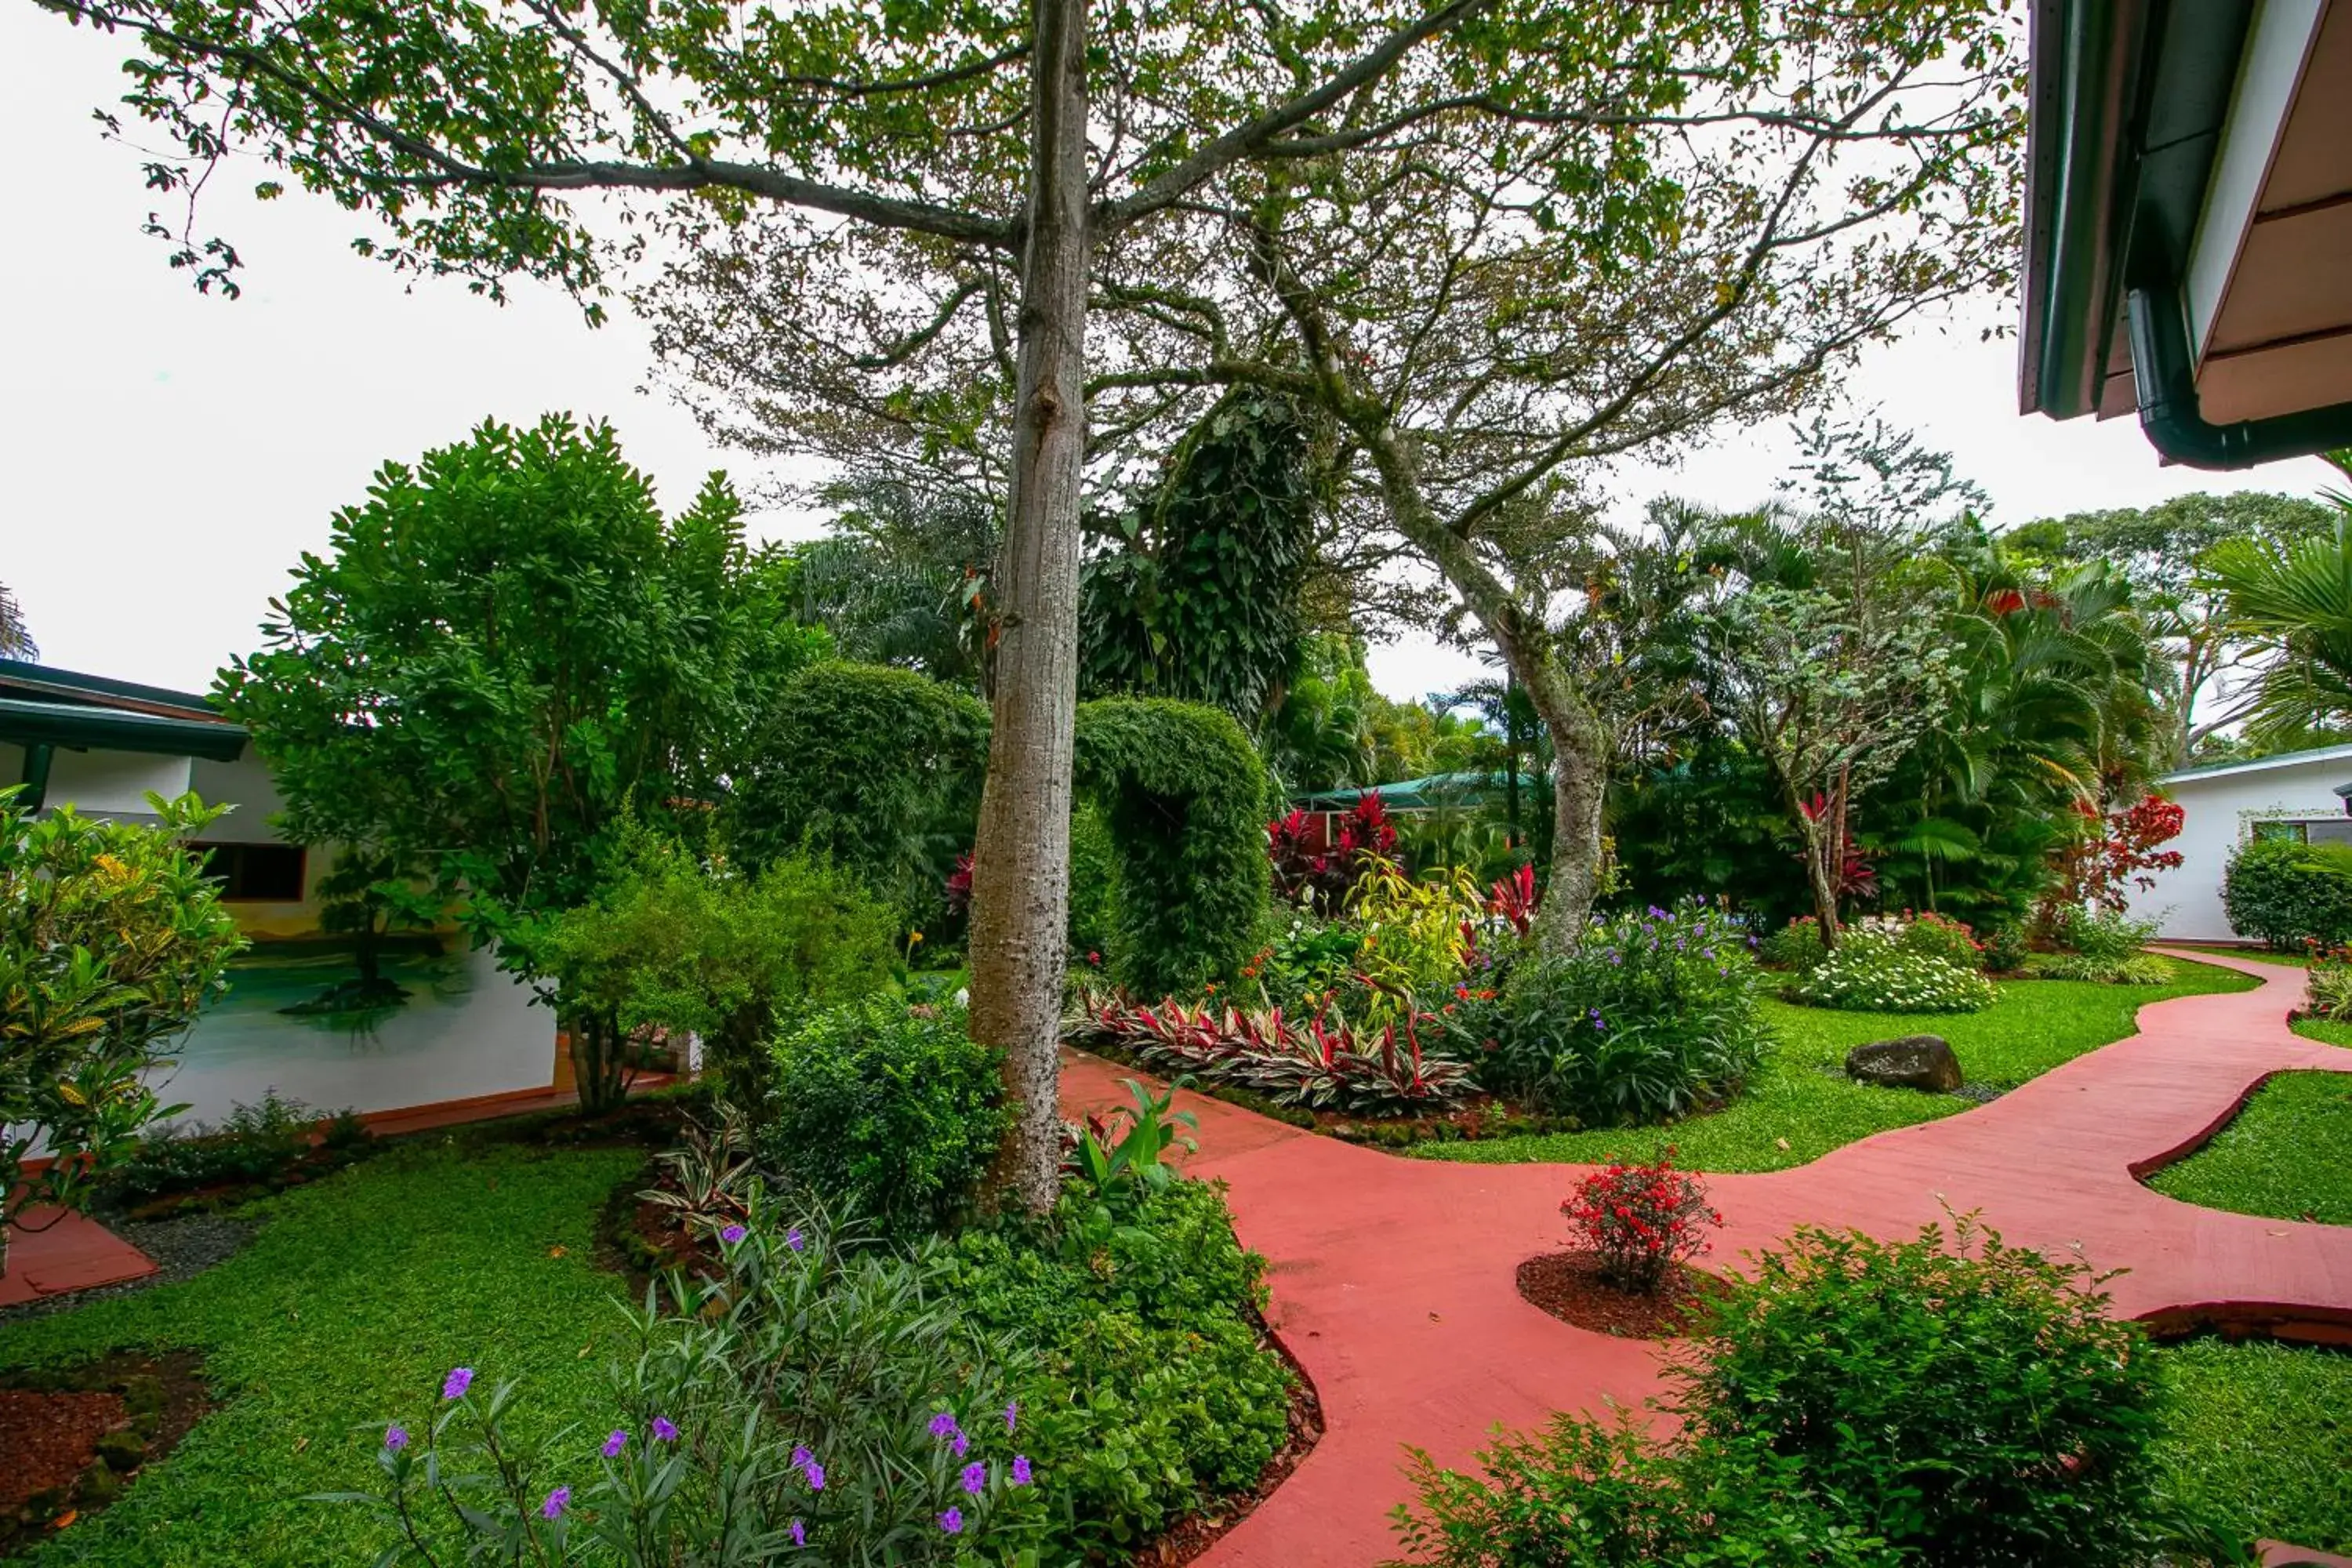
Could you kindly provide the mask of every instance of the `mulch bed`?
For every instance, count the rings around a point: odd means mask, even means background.
[[[1326,1427],[1318,1393],[1303,1367],[1282,1343],[1261,1326],[1264,1342],[1282,1357],[1293,1373],[1286,1440],[1248,1490],[1214,1500],[1178,1521],[1158,1539],[1137,1551],[1132,1561],[1159,1568],[1179,1568],[1198,1559],[1265,1500],[1296,1469],[1321,1438]]]
[[[0,1556],[7,1556],[29,1535],[61,1529],[112,1502],[144,1467],[167,1455],[211,1406],[200,1357],[185,1351],[155,1355],[123,1352],[74,1369],[13,1373],[0,1387]]]
[[[1685,1265],[1678,1267],[1657,1294],[1646,1296],[1626,1291],[1601,1279],[1596,1258],[1590,1252],[1573,1251],[1532,1257],[1519,1264],[1516,1279],[1519,1293],[1533,1305],[1575,1327],[1620,1337],[1658,1340],[1685,1337],[1703,1326],[1706,1300],[1725,1294],[1728,1287],[1716,1275]]]

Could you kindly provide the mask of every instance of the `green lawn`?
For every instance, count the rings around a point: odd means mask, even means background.
[[[395,1415],[421,1427],[448,1368],[471,1364],[483,1379],[524,1378],[523,1417],[547,1427],[580,1421],[583,1432],[604,1432],[604,1361],[619,1348],[618,1279],[594,1267],[594,1224],[601,1205],[644,1164],[635,1150],[548,1151],[473,1141],[404,1147],[260,1206],[268,1226],[244,1253],[192,1280],[49,1317],[0,1325],[0,1366],[67,1365],[120,1347],[198,1348],[220,1406],[110,1508],[50,1539],[30,1562],[148,1568],[236,1563],[244,1568],[369,1563],[384,1543],[376,1521],[363,1509],[302,1502],[304,1493],[370,1487],[383,1420]]]
[[[2175,1395],[2158,1454],[2179,1491],[2217,1510],[2248,1537],[2278,1539],[2323,1552],[2352,1552],[2352,1352],[2273,1343],[2201,1339],[2157,1350]]]
[[[2352,1074],[2306,1070],[2279,1074],[2269,1080],[2211,1142],[2184,1160],[2153,1174],[2148,1184],[2178,1199],[2208,1207],[2266,1216],[2352,1226],[2352,1163],[2344,1154],[2352,1148]]]
[[[2352,1047],[2352,1023],[2334,1018],[2305,1018],[2294,1021],[2290,1026],[2296,1034],[2328,1044]]]
[[[2300,968],[2308,967],[2310,961],[2308,954],[2290,952],[2273,952],[2263,949],[2220,944],[2168,943],[2164,944],[2168,950],[2198,952]]]
[[[1845,1053],[1854,1045],[1909,1033],[1937,1033],[1952,1043],[1969,1083],[2007,1089],[2135,1030],[2137,1007],[2173,995],[2252,988],[2257,981],[2214,966],[2170,959],[2175,979],[2165,986],[2126,986],[2043,979],[2000,983],[1995,1005],[1977,1014],[1936,1016],[1850,1013],[1766,1003],[1780,1042],[1745,1093],[1728,1108],[1671,1125],[1414,1146],[1414,1156],[1476,1163],[1560,1162],[1591,1163],[1650,1158],[1670,1143],[1687,1168],[1725,1173],[1769,1171],[1801,1165],[1835,1148],[1877,1132],[1966,1110],[1969,1099],[1854,1084],[1841,1070]]]

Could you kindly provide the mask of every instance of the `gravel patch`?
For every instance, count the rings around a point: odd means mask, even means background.
[[[196,1214],[163,1220],[110,1223],[108,1229],[148,1255],[158,1266],[157,1272],[134,1280],[80,1290],[0,1309],[0,1321],[39,1316],[184,1280],[228,1258],[243,1248],[258,1231],[260,1222],[208,1214]]]

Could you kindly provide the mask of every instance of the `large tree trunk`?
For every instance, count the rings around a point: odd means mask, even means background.
[[[1549,733],[1554,750],[1554,833],[1550,865],[1537,927],[1538,941],[1546,951],[1559,952],[1571,945],[1589,918],[1602,863],[1602,815],[1612,738],[1570,672],[1554,658],[1551,637],[1538,616],[1521,606],[1507,584],[1482,561],[1469,542],[1445,525],[1422,494],[1411,453],[1392,429],[1363,430],[1393,523],[1442,572],[1490,636]]]
[[[1045,1212],[1056,1198],[1059,1132],[1057,1044],[1065,961],[1076,691],[1081,468],[1086,434],[1084,335],[1088,252],[1085,127],[1085,0],[1034,0],[1033,139],[1017,353],[1018,385],[1007,526],[998,576],[1002,636],[997,646],[990,754],[973,861],[970,1025],[973,1037],[1004,1051],[1004,1083],[1017,1112],[992,1176],[998,1203]]]

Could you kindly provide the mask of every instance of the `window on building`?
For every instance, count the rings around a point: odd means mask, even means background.
[[[2288,841],[2299,843],[2308,842],[2307,825],[2300,820],[2267,820],[2255,822],[2252,826],[2252,837],[2258,841]]]
[[[303,847],[279,844],[199,843],[192,847],[205,854],[206,873],[222,880],[224,900],[276,902],[300,902],[304,893],[306,861]]]

